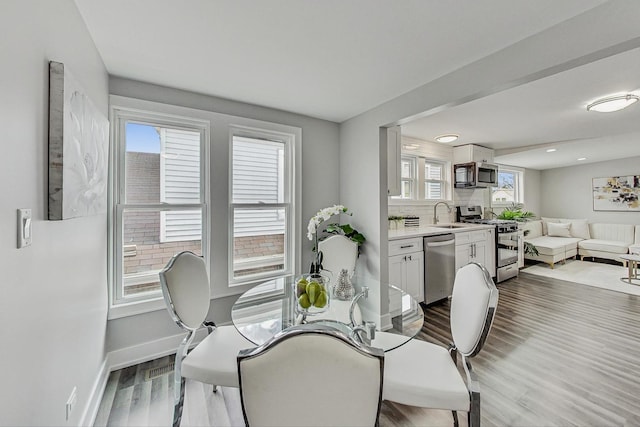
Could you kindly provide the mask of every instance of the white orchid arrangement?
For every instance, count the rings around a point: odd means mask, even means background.
[[[348,213],[348,209],[342,205],[335,205],[330,207],[325,208],[318,211],[316,215],[311,218],[308,224],[307,238],[311,241],[314,239],[315,234],[317,238],[317,230],[319,225],[323,222],[331,218],[332,216],[344,213],[353,214]]]

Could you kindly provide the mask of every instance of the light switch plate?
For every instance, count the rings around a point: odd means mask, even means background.
[[[17,235],[17,248],[22,248],[31,245],[32,239],[32,213],[31,209],[18,209],[17,222],[18,220]]]

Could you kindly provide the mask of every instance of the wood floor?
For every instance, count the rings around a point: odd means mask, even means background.
[[[484,349],[472,362],[482,386],[482,426],[640,426],[640,297],[522,273],[519,277],[499,284],[500,298],[494,325]],[[111,373],[95,426],[153,426],[170,425],[173,372],[146,382],[143,373],[151,367],[165,365],[171,359],[165,358]],[[211,393],[211,387],[188,381],[182,425],[241,426],[243,422],[238,390],[223,388],[218,393]],[[452,417],[448,411],[428,410],[384,402],[380,422],[381,426],[452,426]],[[448,302],[427,308],[424,327],[418,338],[444,344],[449,342]],[[466,426],[466,416],[460,414],[461,426]]]

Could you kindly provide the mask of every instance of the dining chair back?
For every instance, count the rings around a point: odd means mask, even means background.
[[[276,335],[272,340],[257,348],[239,352],[238,365],[242,409],[247,426],[377,426],[381,404],[384,363],[384,353],[379,349],[374,349],[363,346],[336,329],[317,324],[307,324],[289,328]]]
[[[466,411],[468,415],[468,426],[475,427],[480,425],[480,394],[479,383],[469,359],[479,353],[485,343],[493,322],[498,302],[498,291],[487,270],[481,264],[471,263],[459,269],[456,275],[450,305],[450,323],[453,342],[448,348],[424,341],[414,339],[386,354],[384,399],[408,405],[428,408],[452,410],[455,427],[458,425],[457,411]],[[459,353],[466,377],[466,383],[457,366]],[[377,338],[391,340],[396,339],[390,334],[380,331]]]
[[[342,235],[333,235],[324,240],[320,241],[318,244],[319,249],[322,253],[322,266],[323,270],[330,271],[332,278],[332,284],[336,281],[342,269],[346,269],[350,278],[354,275],[358,253],[358,247],[357,243]]]
[[[205,383],[214,385],[214,392],[218,386],[238,387],[236,360],[237,355],[240,350],[253,347],[254,344],[242,337],[233,326],[216,326],[214,322],[206,321],[210,302],[209,281],[204,260],[192,252],[187,251],[176,254],[159,274],[160,283],[165,303],[171,317],[187,334],[176,351],[174,370],[174,403],[173,426],[178,427],[181,421],[184,401],[185,377]],[[189,352],[197,330],[206,327],[209,334]]]

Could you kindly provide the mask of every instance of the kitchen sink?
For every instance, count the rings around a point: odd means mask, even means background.
[[[450,229],[461,228],[465,228],[471,226],[470,224],[444,224],[440,225],[436,224],[433,224],[432,227]]]

